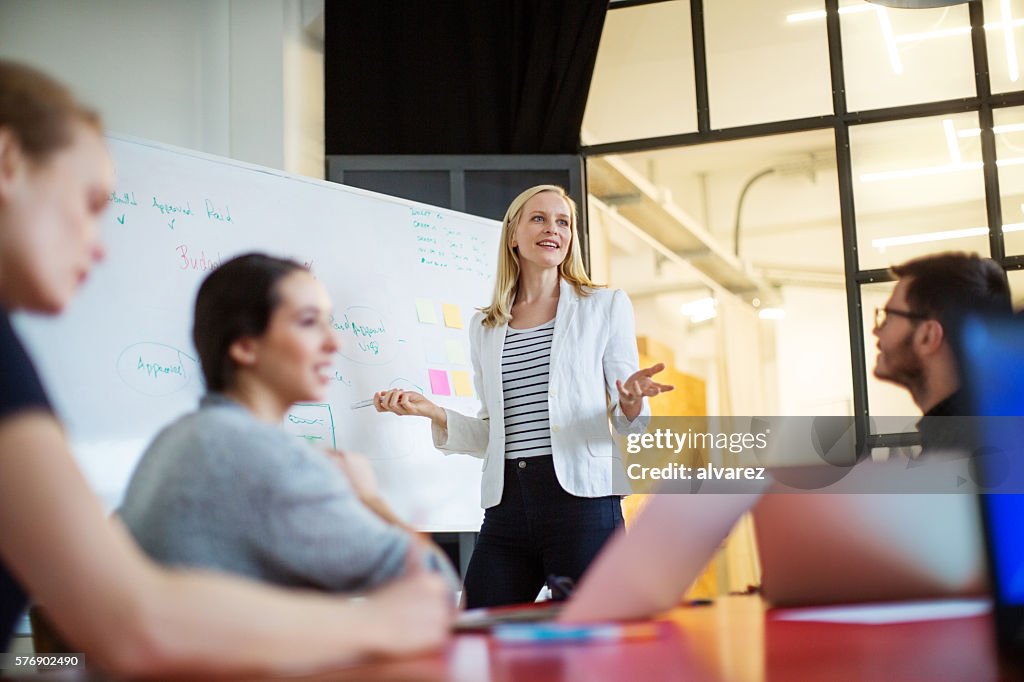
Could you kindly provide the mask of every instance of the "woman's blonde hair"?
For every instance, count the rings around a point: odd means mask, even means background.
[[[592,289],[601,287],[591,281],[585,270],[578,236],[576,204],[561,186],[554,185],[537,185],[522,192],[511,202],[503,219],[495,286],[491,306],[479,309],[484,315],[483,326],[494,327],[507,323],[511,318],[511,308],[518,290],[519,276],[521,271],[517,249],[512,244],[524,205],[533,197],[543,192],[554,192],[564,200],[569,207],[570,219],[570,251],[559,266],[559,276],[572,284],[579,296],[589,296]]]

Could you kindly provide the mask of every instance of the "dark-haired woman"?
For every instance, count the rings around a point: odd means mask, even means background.
[[[371,655],[398,655],[435,647],[443,641],[450,615],[442,580],[422,573],[356,601],[309,590],[284,590],[205,570],[167,570],[145,556],[120,525],[110,521],[72,458],[66,438],[30,358],[10,325],[9,313],[18,309],[55,314],[64,308],[103,253],[96,227],[112,188],[112,168],[97,116],[80,105],[60,84],[30,68],[0,59],[0,530],[0,650],[4,650],[29,596],[43,608],[72,651],[82,651],[89,663],[120,676],[277,672],[323,667]]]
[[[346,474],[320,450],[285,432],[281,425],[293,403],[325,401],[333,355],[340,346],[331,322],[331,304],[323,285],[296,262],[251,253],[226,262],[206,277],[197,294],[193,335],[208,390],[198,409],[165,428],[148,448],[131,479],[119,514],[145,550],[161,563],[195,565],[235,572],[277,584],[343,591],[365,590],[403,575],[411,553],[426,549],[425,557],[437,557],[411,533],[371,510],[363,499],[375,499],[375,490],[360,490]]]

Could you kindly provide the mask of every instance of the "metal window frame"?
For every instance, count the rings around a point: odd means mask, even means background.
[[[831,129],[835,136],[845,280],[853,380],[853,395],[858,452],[865,453],[871,448],[916,445],[921,441],[916,433],[870,433],[866,353],[864,338],[862,286],[866,284],[894,280],[887,269],[860,270],[851,156],[849,143],[852,126],[975,111],[979,117],[986,209],[990,231],[989,240],[990,256],[1008,271],[1024,269],[1024,255],[1007,256],[1005,252],[993,120],[994,109],[1024,106],[1024,90],[993,94],[989,78],[987,41],[984,30],[984,10],[981,0],[968,2],[976,93],[971,97],[850,112],[847,107],[839,9],[839,0],[824,0],[834,114],[720,129],[711,129],[704,19],[704,0],[690,0],[698,128],[695,132],[580,146],[583,158],[613,154],[649,151],[765,137],[771,135]],[[611,0],[608,10],[619,10],[673,0]]]

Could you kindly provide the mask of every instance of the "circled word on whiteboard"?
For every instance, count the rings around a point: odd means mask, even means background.
[[[174,346],[153,342],[140,342],[125,348],[119,356],[116,365],[119,378],[127,385],[137,392],[152,396],[161,396],[170,394],[186,388],[191,382],[197,371],[197,360]]]

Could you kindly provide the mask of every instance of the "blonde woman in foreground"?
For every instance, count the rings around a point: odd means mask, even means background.
[[[418,393],[395,389],[374,395],[377,410],[431,418],[434,445],[446,453],[465,453],[483,458],[482,503],[486,514],[465,579],[465,604],[469,609],[533,601],[549,576],[578,580],[606,541],[623,522],[619,495],[613,494],[613,479],[622,461],[615,457],[608,418],[619,431],[643,430],[649,411],[645,398],[673,389],[651,378],[665,367],[660,364],[639,371],[632,306],[624,291],[598,288],[585,273],[578,239],[576,207],[562,187],[541,185],[525,190],[511,202],[503,222],[499,248],[497,279],[492,304],[476,315],[469,326],[475,389],[483,407],[475,418],[444,409]]]

